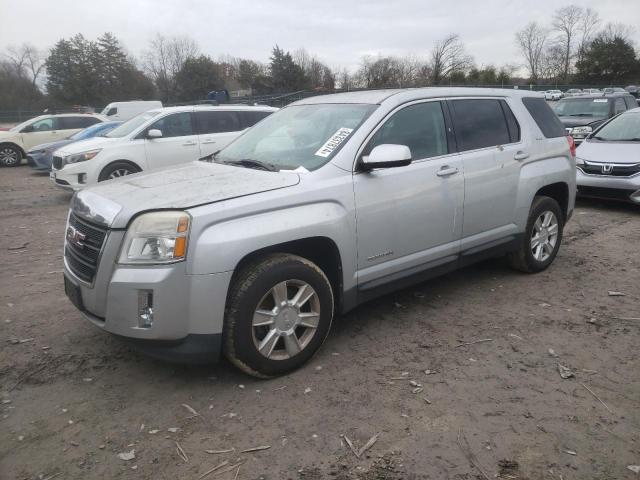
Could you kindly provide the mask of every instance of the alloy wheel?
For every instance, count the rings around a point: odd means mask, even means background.
[[[0,150],[0,164],[6,166],[12,166],[18,163],[19,159],[17,151],[10,147],[5,147]]]
[[[118,168],[109,174],[108,179],[113,179],[122,177],[134,173],[134,172],[126,168]]]
[[[535,221],[533,228],[530,245],[533,256],[538,262],[545,262],[552,254],[558,241],[559,223],[555,214],[551,211],[544,211]]]

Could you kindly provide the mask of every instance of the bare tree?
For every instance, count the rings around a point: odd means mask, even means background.
[[[525,60],[531,80],[535,81],[540,77],[545,45],[548,37],[548,31],[536,22],[530,22],[521,30],[516,33],[516,43]]]
[[[353,80],[352,76],[346,68],[339,70],[336,69],[337,72],[336,79],[337,88],[343,90],[350,90],[353,86]]]
[[[608,22],[599,34],[599,37],[607,41],[611,41],[617,38],[622,39],[630,43],[633,43],[632,39],[635,32],[635,28],[629,25],[621,23],[616,23]]]
[[[552,24],[553,30],[559,34],[558,43],[562,46],[564,62],[562,76],[565,82],[568,81],[571,70],[571,61],[574,54],[574,48],[577,37],[579,33],[584,14],[584,10],[580,7],[576,5],[568,5],[557,10],[554,14]]]
[[[597,31],[598,26],[601,22],[599,15],[596,11],[590,8],[585,8],[583,11],[581,20],[579,26],[580,37],[577,52],[577,61],[580,61],[583,57],[585,52],[588,48]]]
[[[174,37],[166,37],[158,33],[155,38],[150,41],[149,48],[145,55],[145,67],[154,80],[162,96],[162,100],[166,102],[175,98],[177,87],[175,79],[177,74],[180,70],[185,62],[188,58],[197,56],[199,52],[199,48],[196,42],[189,37],[184,36]]]
[[[38,79],[44,71],[45,67],[45,58],[37,48],[30,44],[25,43],[19,46],[12,46],[7,49],[6,58],[9,63],[17,75],[24,78],[28,78],[31,82],[33,86],[37,86]]]
[[[457,34],[450,34],[435,44],[430,54],[431,80],[433,84],[439,84],[452,73],[458,71],[465,71],[472,67],[473,63],[473,58],[466,53],[464,45]]]

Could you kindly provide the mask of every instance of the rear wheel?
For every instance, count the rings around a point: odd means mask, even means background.
[[[117,161],[110,164],[105,167],[101,172],[98,179],[99,182],[113,179],[118,178],[135,173],[140,171],[137,167],[132,164],[128,162],[121,161]]]
[[[557,201],[549,197],[543,196],[534,197],[530,212],[525,233],[519,249],[508,256],[509,263],[514,268],[521,271],[532,273],[544,270],[553,262],[560,247],[563,232],[564,222],[562,211]]]
[[[6,145],[0,145],[0,165],[6,167],[14,167],[20,165],[22,158],[22,153],[19,148],[14,146],[5,144]]]
[[[329,331],[333,317],[334,303],[332,288],[325,274],[313,263],[301,257],[287,254],[271,254],[249,264],[239,272],[231,288],[225,315],[224,346],[225,355],[233,364],[250,375],[265,378],[281,375],[297,368],[309,360],[322,344]]]

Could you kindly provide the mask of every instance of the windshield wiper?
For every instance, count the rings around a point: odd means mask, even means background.
[[[587,116],[589,117],[593,116],[593,114],[587,113],[578,113],[574,114],[569,114],[565,116],[578,117],[583,117]]]
[[[625,141],[638,142],[640,141],[640,137],[632,137],[634,138],[619,139],[616,141]]]
[[[221,160],[220,163],[239,166],[256,169],[270,171],[278,171],[278,169],[275,165],[268,163],[252,159],[241,159],[239,160]]]

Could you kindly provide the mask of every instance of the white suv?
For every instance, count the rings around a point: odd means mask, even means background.
[[[226,146],[242,132],[278,109],[264,106],[184,106],[158,109],[143,113],[116,128],[103,137],[77,142],[64,147],[54,153],[51,178],[59,187],[76,191],[94,183],[138,172],[192,161],[210,155]]]

